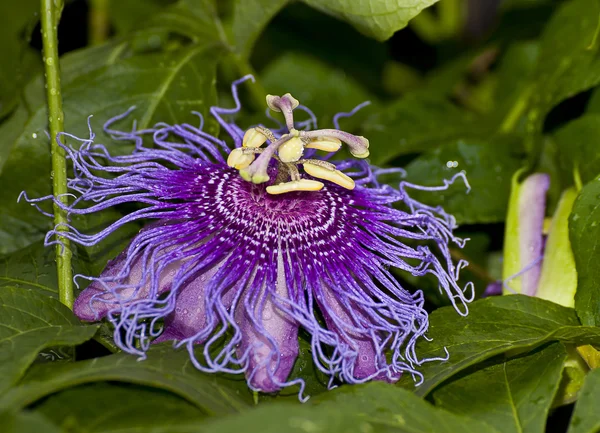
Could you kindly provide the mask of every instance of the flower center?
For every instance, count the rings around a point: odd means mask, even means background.
[[[367,158],[369,143],[366,138],[335,129],[328,129],[309,131],[296,129],[292,111],[299,106],[299,102],[290,93],[280,96],[267,95],[267,105],[271,110],[283,113],[285,120],[287,132],[281,133],[260,126],[248,129],[244,136],[241,148],[234,149],[230,154],[227,161],[228,165],[240,171],[241,177],[248,182],[259,184],[267,182],[271,179],[268,170],[272,160],[276,161],[278,169],[275,183],[266,187],[267,194],[275,195],[299,191],[317,191],[322,189],[324,184],[317,180],[303,178],[299,169],[300,165],[304,172],[314,178],[326,180],[351,190],[356,185],[351,178],[337,169],[335,165],[322,159],[304,158],[305,149],[323,150],[330,153],[337,152],[343,143],[347,145],[351,154],[358,158]]]
[[[185,195],[197,197],[184,203],[190,208],[185,212],[196,223],[218,233],[226,242],[240,238],[247,248],[254,250],[257,254],[275,250],[280,247],[284,250],[303,250],[318,246],[319,253],[333,249],[333,241],[344,240],[344,245],[356,237],[356,229],[360,224],[362,194],[334,185],[329,185],[316,193],[292,192],[282,195],[274,195],[267,192],[268,186],[255,184],[244,180],[231,169],[219,168],[211,164],[211,166],[202,165],[179,182],[178,191],[188,190]],[[204,178],[204,182],[193,182],[198,177]],[[275,169],[271,168],[268,172],[272,175]]]

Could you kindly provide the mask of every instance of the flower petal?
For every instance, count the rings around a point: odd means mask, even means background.
[[[340,337],[356,355],[349,358],[352,364],[343,366],[342,374],[346,376],[346,380],[351,379],[352,382],[360,382],[364,380],[383,380],[392,383],[398,380],[400,376],[390,379],[382,367],[386,365],[384,356],[377,353],[375,340],[367,331],[359,333],[356,329],[362,326],[357,322],[357,318],[365,320],[365,316],[360,313],[360,309],[356,305],[350,313],[347,307],[343,305],[332,289],[323,283],[322,289],[324,297],[320,299],[319,303],[329,330],[337,332]]]
[[[519,232],[520,240],[519,245],[521,268],[532,267],[523,274],[521,279],[522,283],[521,293],[532,296],[535,295],[541,270],[541,259],[535,265],[531,265],[542,256],[543,250],[543,226],[545,214],[546,194],[551,180],[547,174],[537,173],[528,177],[521,185],[521,193],[519,201]]]
[[[137,300],[148,298],[151,284],[148,280],[140,287],[141,281],[144,275],[143,256],[137,257],[133,259],[128,272],[122,272],[127,262],[127,248],[113,260],[109,261],[99,278],[93,281],[77,298],[74,304],[73,311],[78,318],[85,321],[96,321],[106,317],[109,311],[120,308]],[[158,294],[164,293],[171,288],[171,284],[183,261],[174,261],[165,267],[159,278],[158,289]],[[136,244],[136,237],[131,243]]]
[[[177,296],[175,310],[170,315],[165,318],[165,327],[163,332],[154,342],[156,343],[171,340],[180,340],[192,337],[200,332],[206,325],[206,297],[205,295],[207,286],[219,269],[218,265],[199,275],[179,289]]]
[[[254,311],[247,311],[244,302],[238,303],[236,311],[236,320],[242,332],[242,340],[237,355],[241,358],[248,352],[248,357],[246,374],[250,385],[255,389],[265,392],[273,392],[281,389],[292,369],[299,352],[298,333],[299,325],[288,317],[277,305],[276,297],[289,298],[282,256],[280,252],[277,257],[277,279],[274,293],[271,293],[272,288],[265,286],[261,289],[258,302],[252,303]]]

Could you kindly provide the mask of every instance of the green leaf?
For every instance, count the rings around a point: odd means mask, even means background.
[[[600,114],[591,113],[593,114],[587,114],[574,120],[557,130],[553,137],[559,149],[559,162],[561,170],[566,181],[572,183],[574,170],[578,171],[582,182],[586,183],[592,180],[600,174],[600,150],[597,144],[600,139]]]
[[[245,58],[249,57],[255,42],[264,28],[273,17],[287,4],[289,0],[235,0],[234,4],[233,25],[233,38],[236,49]]]
[[[544,349],[522,357],[498,362],[452,381],[436,390],[433,395],[436,405],[457,414],[481,421],[494,427],[502,433],[543,433],[548,415],[562,376],[563,364],[567,354],[562,344],[556,343]]]
[[[40,4],[38,0],[25,0],[17,2],[0,2],[0,16],[9,17],[0,28],[0,70],[0,118],[4,117],[17,105],[19,93],[30,77],[41,69],[42,62],[40,54],[30,47],[28,43],[32,32],[38,20]]]
[[[43,247],[43,242],[40,241],[0,259],[0,287],[8,286],[18,288],[30,289],[37,292],[42,295],[58,299],[57,277],[55,259],[55,249]]]
[[[155,32],[171,32],[188,37],[197,44],[215,43],[216,42],[224,46],[228,44],[213,0],[181,0],[173,5],[163,9],[158,13],[151,16],[142,28],[148,30]]]
[[[31,289],[49,297],[58,298],[58,291],[55,258],[55,249],[44,246],[43,241],[39,241],[9,255],[0,258],[0,287],[8,286]],[[114,258],[129,244],[130,240],[138,231],[140,226],[133,224],[128,224],[120,228],[99,245],[89,246],[77,246],[74,250],[73,270],[75,275],[80,274],[96,276],[103,270],[109,260]],[[121,217],[120,213],[113,209],[109,209],[85,217],[77,216],[73,218],[74,223],[82,233],[96,233]],[[78,279],[79,290],[83,290],[89,281]]]
[[[514,43],[501,58],[497,73],[489,74],[474,89],[468,78],[477,64],[497,55],[495,50],[489,49],[462,57],[438,68],[429,74],[423,85],[366,119],[362,127],[362,132],[370,141],[371,161],[377,165],[393,163],[394,159],[400,156],[423,152],[453,141],[488,141],[496,132],[510,133],[516,130],[527,105],[532,89],[531,78],[539,50],[537,43]],[[481,94],[486,103],[484,108],[476,96]],[[451,101],[451,97],[458,99],[462,107]]]
[[[59,345],[70,346],[80,344],[92,338],[97,330],[97,326],[91,325],[83,325],[74,317],[72,312],[58,301],[30,290],[8,287],[1,287],[0,292],[0,392],[4,392],[11,386],[17,383],[34,360],[40,351],[46,348]]]
[[[0,412],[0,430],[4,433],[60,433],[64,431],[50,422],[40,414],[31,412]]]
[[[600,345],[600,328],[581,326],[574,310],[540,299],[523,295],[508,295],[479,300],[469,305],[469,316],[460,318],[452,307],[443,307],[430,314],[430,328],[427,334],[431,341],[422,340],[417,344],[416,352],[421,359],[444,357],[446,348],[450,358],[444,362],[436,361],[425,363],[418,369],[424,376],[424,382],[415,389],[417,395],[424,396],[444,381],[467,368],[496,355],[510,351],[524,352],[553,341],[579,345],[585,344]],[[411,378],[407,376],[400,380],[403,384],[412,388],[414,384]]]
[[[43,76],[39,76],[24,89],[24,101],[7,121],[0,125],[0,133],[4,139],[0,143],[0,178],[3,183],[13,187],[0,189],[0,254],[5,254],[22,248],[43,238],[44,233],[50,226],[51,220],[30,207],[16,200],[21,191],[19,180],[26,177],[39,183],[38,191],[27,191],[33,196],[42,196],[50,193],[50,180],[38,174],[50,172],[49,154],[50,144],[46,137],[47,124],[46,103]],[[61,61],[62,81],[64,87],[69,86],[78,76],[115,62],[126,50],[127,45],[119,40],[110,43],[69,54]],[[9,176],[3,175],[3,171],[10,156],[12,165],[7,168],[13,172]],[[21,161],[25,162],[22,167],[33,167],[35,171],[25,172],[18,168]],[[34,107],[37,111],[37,119],[33,120],[36,113],[31,111]],[[27,176],[26,173],[37,173],[37,176]]]
[[[443,185],[445,179],[450,179],[454,174],[464,171],[472,190],[468,194],[460,181],[445,191],[432,193],[428,192],[409,191],[410,195],[430,205],[442,205],[445,211],[455,216],[458,223],[487,223],[503,221],[506,215],[512,174],[523,164],[520,153],[521,140],[514,136],[499,135],[487,140],[481,139],[459,140],[447,143],[418,157],[406,167],[408,175],[406,180],[420,185],[431,186]]]
[[[526,111],[527,105],[534,89],[533,79],[539,56],[540,47],[538,42],[527,41],[511,44],[502,58],[498,68],[497,83],[494,93],[494,100],[495,106],[493,111],[489,116],[490,130],[498,130],[509,132],[517,130],[523,124],[522,119]]]
[[[418,93],[413,95],[409,95],[370,116],[362,125],[362,134],[370,140],[370,158],[373,164],[378,165],[389,163],[396,157],[412,153],[419,153],[436,147],[443,143],[458,139],[471,137],[477,134],[478,127],[473,114],[457,107],[443,97],[427,95]]]
[[[538,63],[535,74],[536,86],[530,117],[539,123],[543,120],[545,114],[553,107],[562,101],[594,86],[600,82],[600,62],[598,54],[600,46],[600,2],[596,0],[571,0],[560,5],[558,9],[544,30],[541,40],[541,49]]]
[[[343,70],[332,67],[311,56],[293,52],[289,52],[284,54],[267,66],[261,75],[262,83],[268,93],[279,95],[289,92],[305,106],[312,110],[318,118],[319,127],[331,127],[333,116],[340,111],[350,112],[357,104],[374,99],[361,85],[346,75]],[[342,128],[347,129],[356,123],[361,114],[357,114],[351,118],[341,119]],[[377,109],[372,106],[363,108],[362,113],[367,113]]]
[[[161,390],[146,387],[107,383],[99,383],[75,387],[51,396],[36,407],[36,412],[42,414],[57,425],[62,426],[70,431],[85,431],[86,433],[135,432],[171,433],[197,431],[189,429],[191,425],[197,424],[206,418],[206,414],[195,406],[178,396]]]
[[[163,10],[168,3],[163,0],[109,0],[109,9],[111,23],[119,34],[125,34],[130,32],[139,28],[140,24],[146,22],[154,15]]]
[[[600,177],[587,184],[580,193],[574,204],[569,221],[569,234],[576,266],[578,278],[578,284],[575,296],[575,308],[579,317],[584,325],[593,326],[600,326],[600,269],[598,265],[600,258]]]
[[[579,395],[579,399],[576,404],[569,428],[567,433],[597,433],[600,429],[600,413],[598,410],[598,402],[600,399],[600,369],[596,369],[589,372]]]
[[[322,62],[344,72],[353,79],[358,81],[366,88],[378,93],[382,93],[382,78],[384,63],[392,58],[387,46],[359,33],[349,24],[322,13],[300,2],[290,2],[264,30],[259,39],[252,53],[252,63],[259,71],[274,61],[281,55],[290,52],[301,52],[316,58]],[[326,32],[316,30],[326,28]],[[364,61],[366,55],[369,61]]]
[[[350,23],[361,32],[380,41],[388,39],[397,31],[405,27],[409,21],[426,8],[437,2],[437,0],[399,0],[395,1],[383,0],[303,0],[307,4],[317,9]]]
[[[456,432],[491,433],[497,431],[482,423],[438,409],[407,391],[389,384],[373,382],[363,385],[343,386],[303,405],[279,404],[262,405],[255,409],[238,415],[221,419],[207,425],[205,430],[213,433],[242,431],[247,433],[296,432],[326,432],[330,433],[365,432],[454,433]]]
[[[86,118],[93,113],[92,126],[99,136],[98,141],[105,141],[99,131],[104,122],[134,105],[138,107],[127,120],[122,121],[119,126],[129,129],[136,118],[138,128],[145,128],[159,121],[197,124],[198,118],[190,112],[197,111],[207,116],[209,107],[215,103],[216,95],[214,81],[216,64],[221,49],[206,44],[198,45],[192,44],[181,49],[166,53],[139,55],[118,62],[119,49],[115,46],[112,56],[107,59],[103,66],[90,70],[84,69],[82,74],[65,81],[63,90],[65,121],[65,129],[76,136],[88,137]],[[41,197],[50,193],[50,157],[48,140],[44,133],[47,120],[45,104],[42,99],[20,133],[10,145],[11,150],[0,176],[0,183],[8,186],[0,190],[0,225],[7,228],[1,236],[9,241],[0,247],[0,253],[6,253],[24,246],[23,235],[29,243],[40,238],[48,226],[48,219],[25,203],[15,203],[19,193],[24,190],[32,197]],[[131,150],[131,145],[120,142],[115,144],[109,140],[109,149]],[[86,58],[86,54],[82,52],[73,61],[78,64]],[[207,131],[215,132],[215,123],[210,120],[207,124]],[[95,55],[97,49],[90,49],[89,56]]]
[[[187,350],[175,350],[170,342],[151,347],[147,354],[147,359],[143,361],[134,356],[124,353],[119,353],[104,357],[72,363],[34,365],[20,382],[19,386],[0,396],[0,407],[15,408],[23,408],[46,396],[73,386],[95,382],[114,381],[139,384],[169,391],[182,397],[195,405],[210,415],[226,414],[238,411],[251,404],[252,399],[244,378],[240,376],[234,379],[213,374],[202,373],[196,369],[190,360]]]

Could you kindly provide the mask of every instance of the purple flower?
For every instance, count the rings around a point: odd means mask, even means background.
[[[135,142],[134,153],[113,157],[91,132],[88,140],[62,134],[82,143],[78,150],[65,146],[76,175],[68,183],[76,199],[64,208],[70,215],[89,214],[128,202],[141,206],[97,234],[84,234],[71,227],[67,237],[79,245],[95,245],[124,224],[138,220],[155,220],[145,226],[122,253],[109,263],[99,277],[88,277],[92,282],[75,301],[75,314],[84,321],[96,321],[106,317],[115,326],[114,340],[123,351],[143,356],[150,343],[171,340],[187,348],[195,367],[206,372],[245,373],[250,388],[269,393],[303,381],[288,377],[297,356],[299,328],[309,335],[315,365],[323,372],[350,384],[375,379],[395,382],[405,370],[421,379],[416,369],[424,361],[415,354],[415,342],[428,331],[428,319],[422,291],[411,293],[399,284],[389,268],[419,276],[433,275],[460,314],[467,315],[467,304],[472,298],[472,286],[458,287],[457,279],[466,262],[452,263],[448,244],[464,244],[453,233],[456,221],[439,207],[426,206],[410,197],[407,190],[441,191],[463,173],[437,187],[422,187],[403,181],[397,188],[379,183],[379,176],[402,171],[372,167],[363,158],[368,156],[368,140],[339,130],[338,119],[355,113],[339,113],[334,119],[335,129],[316,130],[315,116],[290,95],[266,97],[269,108],[282,113],[286,122],[270,129],[260,125],[245,131],[227,119],[240,110],[236,87],[249,76],[232,85],[236,109],[211,108],[211,112],[235,144],[233,152],[225,142],[204,132],[202,126],[157,124],[151,129],[122,132],[111,129],[114,122],[123,119],[129,112],[108,121],[104,130],[117,139]],[[329,161],[343,142],[355,159]],[[52,244],[59,227],[48,233],[47,244]],[[309,118],[299,122],[293,117],[300,110]],[[330,152],[319,158],[318,149]]]

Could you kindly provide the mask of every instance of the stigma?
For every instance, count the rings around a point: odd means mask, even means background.
[[[319,191],[326,185],[321,180],[334,183],[348,190],[354,189],[355,183],[353,179],[341,171],[333,164],[325,160],[314,158],[316,151],[324,151],[331,155],[341,149],[342,143],[346,145],[351,155],[357,158],[365,158],[369,156],[369,142],[366,138],[335,129],[307,130],[296,130],[293,112],[301,104],[290,93],[281,96],[267,95],[266,100],[268,108],[273,111],[282,113],[285,119],[285,132],[271,130],[263,126],[252,127],[245,132],[241,146],[232,150],[227,159],[228,166],[236,169],[244,180],[256,184],[270,182],[266,189],[267,193],[274,195],[302,191]],[[274,161],[277,167],[277,178],[272,180],[268,173],[268,169]]]

